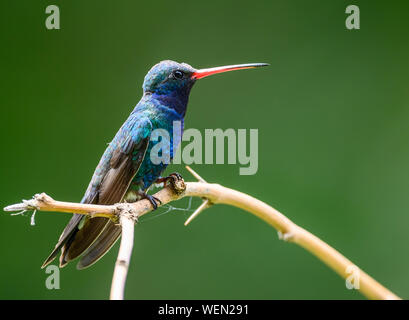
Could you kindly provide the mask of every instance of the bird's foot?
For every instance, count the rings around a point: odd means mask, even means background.
[[[157,197],[150,195],[145,192],[142,191],[138,193],[142,199],[146,199],[149,200],[152,205],[155,211],[158,207],[158,203],[160,205],[163,203]]]
[[[170,184],[176,193],[179,194],[185,190],[186,188],[184,181],[182,177],[179,173],[175,172],[168,175],[170,176],[158,178],[155,183],[163,183],[164,188],[165,186],[166,188],[169,182]]]
[[[181,175],[179,173],[175,172],[166,177],[162,177],[158,178],[155,182],[156,184],[160,184],[163,183],[163,187],[166,187],[168,183],[169,182],[170,182],[183,179]]]

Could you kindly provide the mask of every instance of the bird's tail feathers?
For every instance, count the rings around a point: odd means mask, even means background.
[[[65,244],[71,239],[73,239],[73,237],[78,230],[78,225],[83,217],[83,215],[78,214],[74,214],[73,216],[63,231],[55,247],[51,253],[44,262],[41,268],[44,268],[53,261]]]

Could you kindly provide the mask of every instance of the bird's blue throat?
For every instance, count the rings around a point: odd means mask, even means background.
[[[184,117],[186,113],[189,96],[189,92],[184,92],[181,90],[183,92],[175,92],[175,91],[165,94],[151,93],[150,95],[150,99],[156,100],[160,104],[171,109],[172,109],[182,118]]]

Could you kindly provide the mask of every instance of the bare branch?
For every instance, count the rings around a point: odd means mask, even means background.
[[[134,211],[132,206],[127,204],[128,205],[123,207],[124,210],[119,213],[122,230],[120,247],[117,258],[116,262],[111,286],[110,299],[113,300],[124,300],[124,292],[128,270],[132,253],[133,246],[134,240],[134,223],[137,222],[138,218],[137,214]]]
[[[314,255],[346,280],[350,275],[349,271],[353,265],[359,274],[359,289],[362,294],[371,299],[401,299],[379,283],[355,265],[336,250],[306,230],[298,226],[278,211],[265,203],[248,195],[235,190],[224,187],[218,184],[212,184],[204,182],[190,182],[184,183],[183,180],[174,182],[171,187],[167,187],[161,190],[154,195],[163,204],[185,197],[199,197],[206,200],[197,210],[187,222],[188,223],[208,205],[207,200],[214,204],[221,203],[234,206],[250,212],[274,227],[285,241],[296,243]],[[119,217],[123,230],[123,237],[121,241],[120,255],[118,257],[113,283],[122,283],[112,289],[110,298],[119,299],[123,297],[123,291],[131,253],[133,240],[133,224],[136,218],[153,210],[149,200],[141,200],[132,204],[126,204],[126,211],[123,203],[107,206],[64,202],[56,201],[44,194],[34,196],[32,200],[6,207],[5,211],[35,210],[42,211],[52,211],[76,213],[115,219]],[[128,212],[128,216],[123,219],[121,213]],[[129,210],[133,216],[129,217]]]

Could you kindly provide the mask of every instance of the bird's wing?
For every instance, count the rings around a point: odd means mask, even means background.
[[[104,159],[105,153],[95,172],[92,180],[86,194],[83,199],[82,203],[109,204],[113,204],[121,201],[127,190],[133,178],[137,172],[144,158],[149,142],[152,126],[149,120],[138,119],[138,121],[134,121],[123,126],[108,148],[106,154],[110,155],[109,159]],[[114,244],[120,233],[120,227],[118,236],[108,242],[105,241],[102,246],[94,247],[94,250],[87,250],[99,237],[106,238],[110,232],[118,233],[118,229],[109,219],[103,218],[92,218],[87,217],[83,220],[75,214],[64,230],[62,235],[54,250],[43,266],[51,262],[61,247],[62,251],[60,259],[60,266],[66,265],[69,261],[74,259],[86,251],[86,256],[94,256],[98,259]],[[95,262],[95,259],[89,263]]]
[[[85,252],[81,258],[77,265],[77,269],[83,269],[89,267],[103,257],[116,242],[120,236],[122,230],[120,226],[109,220],[103,231],[99,236]]]
[[[78,226],[84,218],[84,215],[78,214],[74,214],[70,220],[60,236],[58,241],[55,247],[51,253],[43,263],[42,268],[46,267],[50,263],[53,261],[60,251],[62,247],[66,244],[69,239],[73,239],[73,235],[78,231]],[[96,192],[87,192],[86,197],[84,197],[81,203],[88,203],[95,204],[96,197],[98,193]]]

